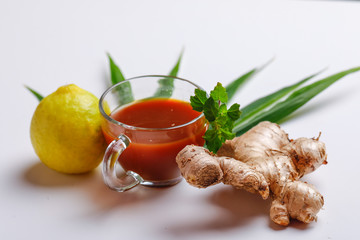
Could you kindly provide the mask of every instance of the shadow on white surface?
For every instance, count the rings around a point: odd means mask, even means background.
[[[97,169],[89,173],[81,174],[63,174],[50,169],[43,164],[39,162],[25,169],[22,176],[24,181],[28,184],[41,188],[57,189],[61,188],[70,189],[74,189],[79,192],[84,192],[95,206],[94,210],[95,214],[100,214],[108,212],[115,208],[125,208],[131,205],[139,204],[162,196],[167,188],[151,188],[140,186],[123,193],[119,193],[109,189],[103,182],[101,174]]]
[[[239,190],[231,187],[227,188],[224,188],[213,194],[210,200],[214,204],[219,206],[227,211],[230,217],[236,226],[246,225],[254,219],[266,216],[268,219],[270,229],[271,228],[274,230],[282,230],[287,228],[283,227],[272,222],[269,217],[270,200],[263,200],[259,195],[255,194],[249,193],[243,190]],[[289,227],[293,227],[299,229],[307,229],[309,225],[300,222],[295,220],[291,220]]]
[[[115,192],[107,188],[103,182],[100,171],[96,170],[90,173],[77,175],[62,174],[52,170],[41,163],[37,163],[25,169],[22,173],[22,180],[26,183],[41,189],[52,189],[60,194],[68,194],[66,198],[72,198],[72,201],[84,204],[91,203],[90,207],[83,216],[87,218],[109,217],[113,214],[119,214],[118,210],[124,210],[129,214],[132,210],[138,213],[137,207],[141,209],[173,192],[166,188],[152,188],[139,186],[129,191],[122,193]],[[263,200],[258,194],[252,194],[242,190],[238,190],[230,186],[223,185],[214,190],[210,195],[205,197],[203,206],[211,210],[204,212],[204,216],[200,216],[203,210],[199,209],[199,215],[194,220],[192,216],[185,222],[181,221],[168,227],[170,234],[174,236],[181,237],[191,236],[198,233],[234,230],[238,231],[245,228],[250,225],[264,224],[274,231],[283,230],[290,228],[294,228],[300,230],[306,230],[313,224],[304,224],[298,221],[292,220],[290,226],[286,227],[279,226],[273,223],[269,217],[270,200]],[[73,192],[81,193],[81,198],[76,199],[79,195]],[[84,202],[84,197],[89,200]],[[59,191],[64,188],[67,191]]]
[[[209,203],[217,208],[217,212],[203,221],[192,221],[186,224],[177,225],[170,228],[169,229],[173,235],[180,237],[190,236],[206,232],[217,232],[228,231],[231,229],[238,231],[245,229],[251,225],[255,226],[256,225],[265,223],[273,231],[285,230],[289,228],[294,228],[298,230],[305,230],[310,228],[311,224],[305,224],[295,220],[291,220],[290,226],[286,227],[280,226],[272,222],[269,217],[270,200],[264,200],[258,195],[250,193],[227,186],[223,186],[210,195],[208,199]]]
[[[89,172],[91,173],[73,175],[67,174],[62,174],[51,169],[39,162],[29,167],[24,171],[23,176],[24,181],[38,187],[46,187],[50,188],[61,187],[66,187],[78,185],[84,183],[94,176],[96,172]]]
[[[138,186],[128,191],[120,193],[109,189],[105,185],[102,181],[102,179],[96,179],[91,186],[87,186],[86,192],[88,193],[92,201],[96,206],[95,210],[90,214],[97,215],[105,215],[115,210],[122,209],[129,209],[129,207],[140,206],[145,204],[150,201],[160,198],[167,192],[166,189],[168,188],[153,188]]]

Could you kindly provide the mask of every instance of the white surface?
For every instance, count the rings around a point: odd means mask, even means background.
[[[110,52],[127,77],[146,74],[166,74],[174,64],[182,48],[185,52],[179,76],[189,79],[209,90],[219,81],[225,84],[252,68],[260,65],[275,56],[275,61],[248,84],[237,96],[237,101],[243,106],[252,100],[327,67],[322,77],[360,64],[360,2],[354,1],[158,1],[19,1],[1,0],[0,5],[0,63],[1,95],[0,230],[0,239],[223,239],[355,239],[358,234],[358,218],[360,214],[358,178],[360,166],[358,150],[359,133],[360,73],[356,73],[339,81],[295,113],[293,118],[282,124],[291,137],[314,137],[322,130],[322,139],[327,145],[329,163],[304,179],[314,184],[325,197],[325,207],[318,215],[318,222],[305,225],[294,221],[288,228],[277,227],[268,219],[269,201],[264,201],[257,196],[221,185],[204,190],[193,188],[184,181],[174,187],[162,189],[139,188],[123,194],[110,191],[103,185],[99,169],[91,174],[79,176],[62,175],[48,169],[40,163],[31,146],[29,132],[31,116],[37,105],[37,100],[23,88],[23,83],[47,95],[63,84],[74,83],[100,96],[107,86],[109,74],[105,52]]]

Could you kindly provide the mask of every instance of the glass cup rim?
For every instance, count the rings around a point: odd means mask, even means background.
[[[185,127],[197,121],[203,117],[204,113],[203,112],[197,117],[186,123],[179,125],[171,127],[163,128],[150,128],[138,127],[126,124],[116,120],[111,117],[110,116],[110,115],[106,113],[102,106],[106,96],[111,91],[118,86],[125,83],[130,82],[133,80],[141,78],[155,78],[153,77],[161,78],[168,77],[185,82],[186,82],[194,86],[199,89],[204,91],[204,89],[198,85],[189,80],[183,78],[167,75],[140,75],[142,76],[138,76],[126,79],[114,85],[113,85],[104,91],[99,100],[99,108],[100,112],[104,118],[108,121],[112,123],[123,127],[127,129],[135,130],[154,131],[158,131],[171,130],[180,128]]]

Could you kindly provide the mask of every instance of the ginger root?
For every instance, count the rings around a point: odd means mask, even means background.
[[[222,182],[240,189],[244,189],[253,193],[259,193],[264,200],[271,196],[270,219],[280,225],[287,226],[292,218],[308,223],[317,219],[316,215],[324,204],[323,196],[310,184],[298,180],[303,176],[313,171],[326,162],[327,156],[324,143],[320,142],[318,138],[301,138],[294,140],[289,140],[288,135],[276,124],[268,122],[261,122],[241,136],[225,142],[216,155],[202,147],[191,145],[187,146],[177,154],[176,160],[183,176],[187,182],[196,187],[203,188]]]

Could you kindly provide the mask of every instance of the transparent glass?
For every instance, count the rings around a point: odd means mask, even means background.
[[[194,90],[199,86],[187,80],[175,77],[158,75],[148,75],[132,78],[117,84],[111,87],[104,92],[100,99],[99,107],[103,118],[102,129],[105,137],[109,145],[104,155],[102,172],[104,181],[108,187],[117,191],[122,192],[132,188],[139,184],[150,186],[168,186],[173,185],[182,180],[181,175],[175,160],[177,153],[188,144],[201,145],[205,144],[202,137],[207,128],[207,123],[202,113],[190,121],[184,124],[171,127],[161,128],[147,128],[132,126],[115,120],[112,114],[113,113],[135,102],[156,97],[165,98],[169,98],[189,102],[190,96],[194,95]],[[117,171],[118,167],[122,168],[126,174],[118,176]]]

